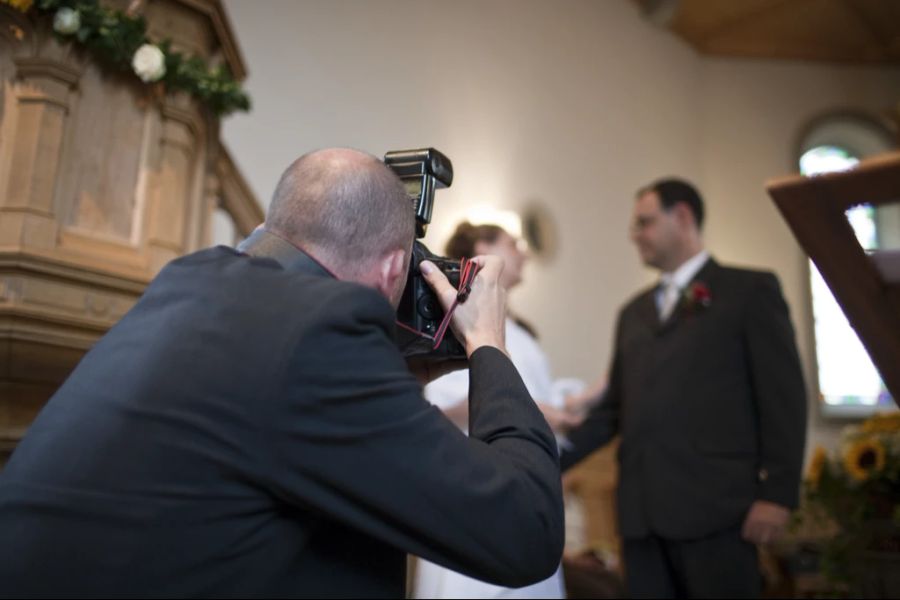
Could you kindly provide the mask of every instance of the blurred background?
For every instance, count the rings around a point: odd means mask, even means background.
[[[281,172],[300,154],[328,146],[349,146],[380,156],[391,150],[434,146],[453,160],[453,186],[437,192],[426,244],[438,254],[460,220],[497,223],[530,242],[531,260],[510,304],[535,327],[556,376],[596,380],[608,367],[617,310],[637,291],[655,281],[627,239],[635,190],[662,176],[679,176],[696,184],[707,202],[706,244],[720,262],[776,271],[790,307],[810,395],[808,459],[816,446],[836,447],[844,427],[896,406],[857,336],[766,191],[765,183],[775,177],[841,170],[898,147],[900,116],[900,3],[881,0],[353,0],[114,0],[99,4],[147,19],[147,38],[164,49],[169,76],[129,71],[130,56],[115,57],[117,43],[89,51],[76,45],[78,27],[31,0],[1,0],[0,5],[0,346],[0,458],[9,454],[37,411],[90,345],[132,305],[150,279],[168,260],[210,244],[236,244],[260,222]],[[596,501],[589,520],[571,535],[579,543],[616,550],[610,497],[616,481],[610,449],[568,483]],[[846,214],[864,249],[900,249],[899,211],[860,206]],[[199,57],[232,80],[213,90],[244,90],[253,102],[250,111],[218,106],[209,80],[172,62],[173,53]]]

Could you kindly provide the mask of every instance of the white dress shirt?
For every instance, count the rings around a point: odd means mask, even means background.
[[[682,292],[696,275],[710,257],[709,253],[705,250],[701,251],[685,262],[674,271],[661,274],[659,287],[656,294],[656,300],[660,322],[668,319],[675,307]]]

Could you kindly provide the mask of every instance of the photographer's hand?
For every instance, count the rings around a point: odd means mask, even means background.
[[[506,292],[500,284],[499,280],[504,264],[501,258],[493,256],[479,256],[472,259],[480,268],[467,299],[456,307],[452,317],[451,326],[455,335],[464,344],[468,358],[478,348],[485,345],[495,347],[506,353],[505,340]],[[458,292],[449,282],[444,274],[431,262],[423,261],[420,265],[420,269],[426,280],[435,292],[444,310],[448,310],[456,298]]]

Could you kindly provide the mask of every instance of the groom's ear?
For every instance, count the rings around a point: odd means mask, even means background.
[[[670,210],[680,227],[696,227],[695,219],[692,211],[687,203],[683,202],[677,202]]]

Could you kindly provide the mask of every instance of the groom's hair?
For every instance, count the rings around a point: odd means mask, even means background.
[[[638,198],[651,191],[658,193],[663,210],[669,211],[677,204],[681,202],[686,203],[693,215],[698,229],[702,229],[704,217],[704,204],[702,198],[696,188],[686,181],[675,178],[664,178],[656,181],[640,189],[637,194]]]

